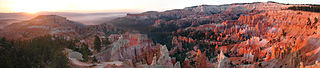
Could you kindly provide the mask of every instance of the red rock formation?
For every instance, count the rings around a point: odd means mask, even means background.
[[[190,64],[190,60],[186,59],[185,60],[183,64],[184,68],[193,68]]]
[[[201,54],[201,52],[198,48],[196,59],[197,57],[196,62],[196,68],[206,68],[207,66],[207,61],[205,53]]]

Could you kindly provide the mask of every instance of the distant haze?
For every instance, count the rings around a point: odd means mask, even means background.
[[[65,16],[71,20],[82,23],[86,25],[96,25],[104,23],[106,23],[106,22],[119,17],[123,17],[127,15],[122,13],[118,13],[116,14],[108,14],[94,15],[90,15],[76,16]]]
[[[126,13],[122,12],[116,13],[77,13],[63,12],[65,13],[61,12],[49,12],[47,13],[41,13],[38,15],[57,15],[65,17],[67,17],[67,19],[77,22],[87,25],[97,25],[102,23],[106,23],[106,22],[116,18],[122,17],[126,16]]]
[[[79,13],[63,12],[41,12],[36,14],[20,13],[0,13],[0,24],[9,23],[7,24],[15,23],[15,22],[28,20],[39,15],[57,15],[65,17],[70,20],[81,23],[87,25],[97,25],[102,23],[106,23],[106,22],[119,17],[123,17],[126,16],[126,13],[122,12],[116,13]],[[12,21],[13,20],[15,21]]]

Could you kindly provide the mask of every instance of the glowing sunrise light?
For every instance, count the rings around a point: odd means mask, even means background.
[[[0,12],[20,12],[35,13],[43,11],[64,12],[92,12],[103,11],[101,12],[110,11],[122,11],[127,12],[126,10],[147,11],[161,11],[173,9],[181,9],[187,7],[205,4],[212,5],[226,4],[235,3],[240,3],[257,2],[257,1],[261,2],[274,1],[282,3],[302,3],[319,4],[320,2],[319,0],[312,0],[308,1],[300,0],[0,0]]]
[[[55,1],[39,0],[10,0],[9,3],[10,3],[8,7],[13,11],[16,12],[23,12],[32,13],[36,13],[42,11],[51,11],[59,9],[59,6],[57,6],[54,4],[59,2],[60,1]]]

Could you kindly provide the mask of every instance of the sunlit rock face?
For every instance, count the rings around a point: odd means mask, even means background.
[[[263,3],[258,2],[256,3],[242,3],[236,4],[216,5],[203,5],[197,6],[187,7],[183,9],[168,10],[163,12],[159,12],[151,11],[139,14],[129,14],[125,17],[114,20],[112,22],[119,26],[138,26],[136,27],[128,27],[131,28],[141,29],[137,27],[140,26],[151,26],[156,27],[155,30],[160,31],[173,31],[180,28],[184,28],[192,26],[196,26],[205,24],[216,23],[220,23],[227,20],[234,20],[238,19],[240,15],[245,14],[243,15],[250,14],[254,14],[265,11],[276,11],[284,9],[294,5],[287,5],[276,3],[267,2],[263,2]]]
[[[169,53],[166,47],[166,46],[158,44],[156,46],[147,36],[147,35],[135,33],[124,33],[126,34],[116,35],[111,35],[109,38],[113,40],[115,40],[111,45],[111,47],[97,54],[96,56],[98,60],[107,62],[112,61],[121,61],[123,62],[129,60],[134,64],[138,64],[138,67],[142,65],[142,67],[167,67],[169,66],[171,68],[174,66],[171,61],[171,58],[169,57]]]
[[[148,49],[150,49],[152,45],[154,45],[151,40],[148,39],[146,35],[140,34],[135,34],[128,33],[113,37],[108,37],[111,39],[118,39],[113,41],[115,42],[112,43],[110,48],[98,54],[99,55],[107,54],[110,56],[104,56],[98,57],[99,60],[104,61],[117,61],[129,59],[134,59],[140,55],[142,55],[142,53],[148,51]],[[142,51],[142,50],[146,50],[147,51]],[[114,36],[116,35],[112,35],[110,36]],[[152,60],[152,56],[150,59]],[[152,53],[151,55],[153,55]],[[145,59],[144,61],[146,61]],[[109,53],[106,53],[107,52]]]
[[[180,68],[180,62],[172,62],[172,58],[168,55],[170,54],[165,45],[155,44],[147,36],[147,35],[135,33],[126,33],[124,34],[116,35],[112,35],[108,38],[111,39],[117,39],[112,43],[110,48],[108,48],[101,52],[95,55],[98,61],[106,62],[119,61],[127,63],[128,61],[129,63],[134,65],[132,65],[125,64],[118,67],[120,67],[127,66],[132,67],[136,66],[135,67],[147,68],[146,67],[156,68],[160,67],[171,68],[175,67],[176,68]]]
[[[200,48],[200,53],[205,53],[208,63],[207,67],[213,66],[218,67],[219,62],[217,61],[221,51],[227,57],[223,66],[236,67],[281,67],[316,66],[316,61],[319,61],[319,50],[317,45],[319,34],[319,23],[320,17],[319,13],[315,12],[297,11],[289,10],[286,8],[293,6],[309,6],[307,5],[294,5],[269,2],[258,2],[254,3],[244,3],[221,5],[205,5],[189,7],[182,9],[178,9],[161,12],[147,12],[139,14],[130,14],[126,17],[113,21],[116,26],[130,26],[127,28],[148,32],[170,33],[170,41],[162,44],[169,44],[173,46],[168,47],[169,52],[172,57],[184,61],[182,66],[187,67],[196,67],[198,62],[195,57],[194,57]],[[147,26],[148,29],[136,28],[140,26]],[[181,55],[186,55],[188,56],[181,57]],[[129,27],[131,26],[138,26],[136,27]]]
[[[145,62],[150,64],[154,54],[153,55],[152,50],[156,50],[157,49],[152,49],[152,45],[155,45],[152,42],[152,40],[149,40],[147,36],[142,34],[124,34],[119,37],[118,41],[114,42],[112,45],[111,50],[112,48],[110,55],[111,53],[110,59],[108,57],[108,60],[112,60],[112,61],[117,60],[134,59],[137,57],[142,56],[140,57],[150,55],[152,56],[150,57],[142,60]],[[151,54],[148,54],[149,53]]]
[[[235,26],[240,25],[248,25],[244,28],[238,29],[242,34],[250,34],[251,38],[239,43],[220,47],[219,49],[223,51],[229,51],[227,52],[229,56],[238,57],[242,56],[248,58],[237,58],[242,61],[244,60],[250,64],[254,64],[254,62],[258,62],[262,67],[289,67],[302,66],[298,64],[303,62],[303,65],[311,65],[318,61],[319,61],[318,46],[314,46],[320,41],[316,39],[319,37],[317,29],[319,13],[306,12],[301,11],[279,10],[277,11],[267,11],[263,13],[251,15],[246,15],[242,16],[236,21],[240,24],[236,24]],[[261,60],[265,58],[265,61]],[[309,57],[311,58],[304,58]],[[233,63],[236,64],[238,63]]]

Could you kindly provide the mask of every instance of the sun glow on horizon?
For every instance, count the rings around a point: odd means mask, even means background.
[[[319,0],[313,0],[306,2],[302,1],[290,0],[286,1],[276,0],[225,0],[223,1],[219,0],[0,0],[0,12],[20,12],[35,13],[44,11],[59,12],[93,12],[102,11],[100,12],[109,11],[111,12],[116,11],[122,11],[126,12],[126,10],[137,11],[163,11],[173,9],[181,9],[187,7],[206,4],[209,5],[217,5],[235,3],[242,3],[262,1],[262,2],[271,1],[278,1],[282,3],[290,2],[291,3],[312,3],[319,4],[320,2]]]
[[[9,9],[5,9],[7,11],[1,11],[4,12],[20,12],[35,13],[44,11],[55,12],[66,12],[70,11],[75,12],[73,11],[80,12],[105,12],[103,11],[112,12],[120,12],[118,11],[127,12],[132,12],[139,11],[137,12],[144,11],[158,11],[172,9],[176,9],[186,7],[182,4],[189,4],[191,3],[187,3],[182,0],[173,0],[175,1],[169,0],[157,0],[153,1],[147,0],[0,0],[0,7],[4,7]],[[169,1],[173,2],[169,5],[168,3]],[[5,10],[4,9],[0,9],[0,11]],[[176,2],[182,2],[184,3],[178,3]],[[171,4],[173,3],[177,3],[177,4]]]
[[[8,7],[10,11],[14,12],[18,12],[35,13],[45,11],[54,11],[52,12],[59,11],[92,11],[111,10],[131,10],[126,8],[132,8],[131,3],[131,1],[126,1],[108,0],[6,0],[8,5],[7,4],[7,9]]]
[[[59,5],[59,1],[55,1],[39,0],[10,0],[9,3],[10,3],[8,7],[9,7],[11,11],[16,12],[24,12],[33,14],[38,12],[45,11],[52,11],[60,9],[58,4],[57,6],[56,4],[58,3]]]

